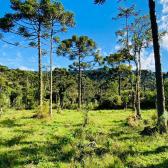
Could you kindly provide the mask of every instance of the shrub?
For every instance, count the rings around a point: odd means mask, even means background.
[[[108,98],[103,99],[98,107],[98,109],[117,109],[115,108],[119,109],[117,108],[123,108],[121,97],[118,95],[113,96]]]
[[[36,114],[32,117],[35,118],[47,118],[49,115],[49,102],[45,102],[47,101],[43,102],[43,105],[42,106],[38,106],[36,110],[35,109]]]
[[[77,110],[78,108],[78,104],[74,104],[66,103],[64,106],[65,109]],[[97,109],[99,105],[96,103],[89,102],[88,106],[89,110],[96,110]],[[86,102],[85,102],[81,105],[81,109],[84,109],[85,111],[86,107]]]
[[[136,117],[136,113],[132,113],[134,114],[130,114],[128,118],[125,120],[127,120],[127,124],[130,126],[134,127],[138,127],[139,125],[139,123]]]
[[[75,110],[78,108],[78,104],[74,104],[66,103],[64,104],[64,108],[68,109]]]
[[[151,91],[147,91],[144,96],[146,96],[142,99],[141,100],[141,107],[142,109],[146,109],[155,108],[156,106],[156,91],[152,92]]]

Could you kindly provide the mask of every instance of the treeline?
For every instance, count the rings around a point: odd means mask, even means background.
[[[100,70],[93,70],[86,75],[82,73],[81,95],[81,108],[86,108],[86,103],[89,99],[89,109],[115,109],[119,108],[126,109],[128,105],[128,107],[133,109],[134,101],[134,96],[132,88],[136,83],[131,81],[134,76],[135,77],[134,73],[130,71],[132,78],[129,78],[130,74],[126,73],[122,75],[121,82],[121,96],[119,93],[118,75],[116,75],[112,69],[106,70],[102,69]],[[30,72],[17,69],[9,69],[4,66],[0,66],[0,103],[1,107],[7,108],[24,109],[34,109],[38,106],[39,100],[38,80],[38,76]],[[78,109],[78,74],[72,73],[65,68],[56,68],[53,72],[53,108]],[[156,85],[154,73],[151,71],[146,70],[142,70],[142,73],[140,85],[140,92],[141,108],[156,108]],[[50,78],[48,72],[43,71],[43,99],[46,104],[49,104],[50,96]],[[164,81],[166,95],[168,95],[168,81],[166,78]],[[168,106],[168,102],[166,101],[166,106]]]

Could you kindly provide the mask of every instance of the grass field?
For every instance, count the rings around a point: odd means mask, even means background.
[[[0,168],[9,168],[7,167],[16,168],[78,168],[82,167],[87,168],[111,168],[134,167],[159,167],[157,168],[168,167],[168,135],[166,134],[162,135],[156,134],[152,136],[143,136],[139,134],[145,126],[154,124],[152,117],[156,110],[142,110],[142,116],[143,120],[138,122],[137,126],[133,127],[126,125],[126,118],[132,113],[130,109],[126,112],[123,110],[111,110],[89,111],[89,124],[83,127],[84,119],[84,113],[71,110],[65,110],[58,114],[53,109],[53,117],[44,119],[32,118],[35,112],[26,110],[18,111],[12,110],[5,112],[3,118],[0,119]]]

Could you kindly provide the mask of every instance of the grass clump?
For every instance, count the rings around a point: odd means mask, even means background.
[[[132,113],[134,114],[130,114],[128,118],[126,120],[128,125],[132,127],[138,127],[139,126],[139,122],[136,116],[136,113]]]

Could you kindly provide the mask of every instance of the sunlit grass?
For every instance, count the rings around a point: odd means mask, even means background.
[[[56,110],[53,110],[53,117],[43,118],[44,119],[32,118],[36,111],[23,110],[25,111],[17,111],[11,110],[4,113],[4,117],[0,119],[0,168],[5,168],[9,167],[14,168],[52,168],[85,167],[92,168],[97,167],[101,168],[124,167],[168,167],[168,137],[166,134],[162,135],[156,134],[152,136],[142,136],[140,133],[145,126],[154,124],[152,117],[156,110],[142,110],[142,116],[143,120],[139,122],[139,127],[131,127],[126,124],[126,118],[133,112],[130,110],[126,111],[122,110],[107,110],[89,111],[89,124],[84,127],[84,112],[80,112],[73,110],[62,110],[60,115]],[[94,141],[96,146],[89,144]],[[146,119],[147,125],[143,124]]]

